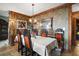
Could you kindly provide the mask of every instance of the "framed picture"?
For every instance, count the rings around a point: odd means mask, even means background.
[[[21,20],[17,20],[17,29],[27,29],[27,21]]]

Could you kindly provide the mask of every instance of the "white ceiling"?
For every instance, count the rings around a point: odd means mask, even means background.
[[[8,12],[9,10],[21,13],[27,15],[32,16],[33,15],[32,8],[32,3],[0,3],[0,15],[3,14],[1,15],[7,16],[8,14]],[[44,11],[48,10],[48,9],[56,7],[61,5],[65,3],[35,3],[34,10],[34,14],[37,14]]]
[[[72,7],[72,12],[74,12],[79,11],[79,3],[75,4],[73,4]]]

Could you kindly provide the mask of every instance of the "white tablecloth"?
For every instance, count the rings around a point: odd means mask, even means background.
[[[39,54],[40,55],[44,56],[45,55],[49,55],[49,53],[51,50],[52,49],[55,47],[58,47],[57,40],[55,38],[51,38],[47,37],[36,36],[36,38],[32,37],[31,37],[33,48],[33,50]]]

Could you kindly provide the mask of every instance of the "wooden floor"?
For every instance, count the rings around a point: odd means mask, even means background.
[[[76,41],[76,46],[72,47],[72,50],[70,51],[65,51],[61,54],[64,56],[79,56],[79,40]]]
[[[16,51],[19,51],[17,49],[17,45],[14,46],[11,46],[0,48],[0,56],[20,56],[20,53]]]
[[[76,41],[76,46],[74,47],[73,51],[72,51],[74,55],[79,56],[79,40]],[[74,51],[74,52],[73,51]]]
[[[17,51],[17,43],[15,46],[11,46],[0,48],[0,56],[22,56],[19,54],[21,53]],[[63,56],[79,56],[79,41],[77,41],[77,43],[75,47],[73,48],[72,49],[69,53],[69,51],[65,51],[60,55]]]

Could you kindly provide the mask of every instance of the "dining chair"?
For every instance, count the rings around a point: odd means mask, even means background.
[[[25,30],[23,35],[24,35],[25,46],[23,46],[22,51],[22,56],[24,52],[25,57],[26,56],[31,56],[36,52],[33,51],[31,39],[30,31],[26,29],[27,30]]]
[[[17,40],[18,44],[18,52],[22,51],[21,50],[21,33],[18,29],[17,32],[18,42]]]
[[[62,53],[64,50],[64,31],[62,29],[58,28],[57,30],[56,28],[56,32],[55,36],[57,40],[58,44],[58,46],[61,50]]]
[[[25,53],[26,57],[28,55],[32,55],[32,51],[31,44],[29,43],[32,43],[28,41],[30,41],[28,36],[26,36],[24,37],[25,43],[25,49],[26,47]]]
[[[44,37],[46,37],[47,36],[45,32],[42,32],[41,36]]]
[[[18,52],[21,52],[21,55],[23,55],[23,50],[24,46],[22,41],[22,37],[21,37],[23,33],[22,34],[22,30],[18,29],[17,31],[18,41]]]
[[[45,29],[42,29],[41,32],[41,36],[43,37],[47,37],[48,33],[49,32]]]
[[[56,36],[56,38],[58,42],[58,47],[61,48],[62,48],[62,41],[63,37],[62,34],[57,33]]]

